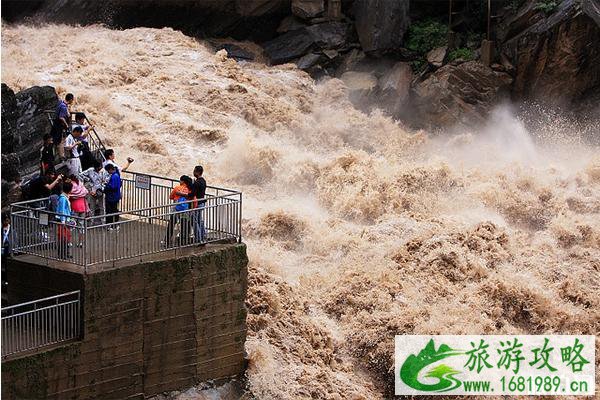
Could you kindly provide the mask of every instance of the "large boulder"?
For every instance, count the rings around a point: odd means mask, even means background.
[[[356,30],[363,50],[368,53],[372,53],[376,54],[383,53],[389,50],[399,49],[402,45],[404,36],[409,26],[409,0],[355,0],[353,10],[356,21]]]
[[[317,17],[325,11],[324,0],[292,0],[291,9],[292,13],[297,16],[304,19],[309,19]]]
[[[519,11],[515,16],[507,21],[501,31],[504,42],[502,50],[516,68],[513,96],[518,99],[535,98],[554,103],[562,102],[571,103],[581,98],[591,89],[600,86],[600,7],[595,0],[563,0],[549,16],[534,8],[537,2],[530,0]]]
[[[280,23],[277,29],[277,33],[285,33],[294,30],[303,28],[307,25],[305,22],[293,15],[289,15],[284,18]]]
[[[314,47],[314,40],[306,28],[300,28],[286,33],[270,41],[266,42],[263,46],[266,54],[273,65],[287,62],[302,56],[307,53]]]
[[[263,44],[264,49],[272,64],[281,64],[299,58],[315,49],[325,50],[338,49],[346,46],[351,39],[352,31],[350,24],[338,22],[326,22],[317,24],[290,31],[274,39]]]
[[[378,81],[379,93],[378,99],[386,111],[395,116],[402,115],[406,104],[409,98],[410,91],[413,78],[413,73],[410,64],[406,62],[398,62],[383,75]]]
[[[427,53],[426,60],[427,58],[428,63],[437,68],[442,66],[447,54],[447,48],[448,47],[444,46],[442,47],[434,48],[434,49]]]
[[[484,121],[491,108],[501,100],[503,96],[508,94],[508,90],[512,82],[511,76],[502,72],[495,71],[477,61],[471,61],[456,65],[446,65],[436,71],[414,88],[416,113],[411,122],[416,125],[437,127],[463,124],[480,123]]]
[[[322,49],[336,49],[346,46],[351,39],[352,28],[349,24],[340,22],[326,22],[307,27],[306,29],[309,33],[317,46]]]

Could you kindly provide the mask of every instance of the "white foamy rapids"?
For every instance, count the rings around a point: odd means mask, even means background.
[[[393,335],[404,333],[597,333],[600,329],[600,162],[599,149],[573,143],[533,141],[525,128],[505,109],[498,110],[481,130],[432,138],[424,132],[409,133],[398,123],[380,113],[365,114],[352,108],[342,81],[332,79],[318,85],[292,65],[269,67],[256,63],[237,63],[172,29],[135,29],[115,31],[99,26],[81,27],[53,26],[3,26],[2,80],[15,90],[35,85],[53,84],[62,96],[68,91],[76,93],[77,108],[88,112],[109,144],[116,149],[118,161],[133,156],[136,170],[174,176],[190,173],[194,165],[203,164],[209,184],[239,188],[244,192],[244,232],[250,259],[248,338],[248,390],[258,398],[379,398],[390,394],[393,386]]]

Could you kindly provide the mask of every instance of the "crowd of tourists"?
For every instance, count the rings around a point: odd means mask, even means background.
[[[101,225],[108,231],[116,231],[120,230],[119,205],[122,199],[122,187],[121,172],[126,171],[135,160],[129,157],[121,168],[116,162],[114,149],[104,149],[102,162],[89,147],[90,136],[94,130],[94,126],[85,123],[86,118],[83,113],[72,113],[69,109],[74,103],[74,96],[69,93],[58,104],[51,133],[45,135],[40,153],[40,174],[27,183],[27,190],[23,192],[25,199],[40,199],[35,207],[47,209],[54,216],[53,223],[57,224],[56,236],[59,259],[72,258],[73,231],[83,232],[82,221],[87,218],[87,226],[91,227]],[[193,179],[187,175],[181,176],[180,183],[170,192],[170,200],[174,202],[173,208],[176,213],[170,213],[167,227],[166,238],[161,242],[168,247],[172,246],[175,225],[180,225],[179,237],[183,244],[202,243],[207,239],[202,213],[206,200],[206,182],[203,176],[203,166],[196,166],[193,171]],[[58,174],[57,167],[58,163],[62,163],[66,172]],[[3,234],[3,254],[8,241],[8,234]],[[182,213],[196,208],[196,212]],[[75,116],[74,122],[71,121],[71,115]]]

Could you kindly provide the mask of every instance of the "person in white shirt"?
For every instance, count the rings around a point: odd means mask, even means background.
[[[79,160],[80,153],[79,151],[81,144],[80,138],[83,133],[83,129],[77,125],[73,130],[71,134],[66,137],[64,147],[67,158],[66,162],[68,167],[69,175],[78,175],[82,172],[81,163],[80,158]]]
[[[119,173],[122,171],[126,171],[134,160],[133,158],[129,157],[127,159],[125,166],[121,169],[117,163],[116,165],[115,158],[115,153],[113,149],[108,149],[104,151],[105,160],[102,165],[104,169],[108,164],[114,165],[118,174]]]

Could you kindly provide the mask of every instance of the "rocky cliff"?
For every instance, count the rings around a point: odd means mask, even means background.
[[[1,134],[2,146],[2,173],[1,177],[2,191],[2,204],[3,208],[7,206],[8,202],[18,200],[19,194],[14,191],[19,189],[15,183],[22,179],[26,180],[38,172],[39,150],[42,145],[42,139],[45,134],[50,132],[51,124],[44,110],[55,110],[58,100],[57,94],[52,86],[37,86],[26,89],[15,94],[13,90],[3,83],[1,89],[2,115],[2,130]]]
[[[551,101],[571,102],[579,100],[600,89],[600,3],[596,0],[563,0],[555,9],[545,13],[539,10],[539,2],[529,1],[513,16],[504,21],[499,37],[502,51],[516,67],[515,79],[512,92],[515,99],[545,99]]]

